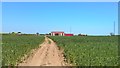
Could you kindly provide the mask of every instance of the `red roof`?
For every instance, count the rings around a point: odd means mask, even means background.
[[[59,31],[53,31],[50,33],[63,33],[65,32]]]

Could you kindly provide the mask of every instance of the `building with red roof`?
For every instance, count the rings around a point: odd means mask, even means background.
[[[75,36],[72,34],[67,34],[62,31],[52,31],[51,34],[51,36]]]
[[[65,36],[73,36],[73,34],[65,34]]]
[[[51,31],[51,36],[64,36],[66,34],[62,31],[53,31],[52,33]]]

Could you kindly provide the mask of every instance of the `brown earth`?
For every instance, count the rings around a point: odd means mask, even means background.
[[[65,66],[68,64],[64,62],[64,58],[62,52],[59,50],[54,41],[49,38],[45,36],[45,41],[39,46],[41,47],[37,49],[34,53],[34,54],[29,57],[23,62],[17,65],[20,66]]]

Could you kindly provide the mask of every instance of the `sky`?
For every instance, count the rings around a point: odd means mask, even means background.
[[[38,32],[43,34],[44,33],[49,33],[52,31],[63,31],[66,33],[68,33],[79,34],[79,33],[91,35],[109,35],[111,31],[112,33],[114,28],[113,26],[115,20],[116,32],[117,35],[118,31],[118,3],[116,2],[3,2],[2,5],[2,32],[15,32],[30,33],[34,33]]]
[[[0,10],[0,32],[2,32],[2,10]],[[0,9],[2,9],[2,3],[0,1]]]
[[[0,0],[3,2],[116,2],[120,1],[120,0]]]

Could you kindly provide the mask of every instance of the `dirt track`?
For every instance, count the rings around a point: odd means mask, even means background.
[[[22,63],[21,63],[17,66],[65,66],[64,58],[61,52],[59,51],[57,46],[56,45],[50,38],[46,37],[45,38],[45,42],[44,40],[43,44],[39,45],[42,47],[38,48],[38,50],[33,54],[32,58],[31,56]]]

